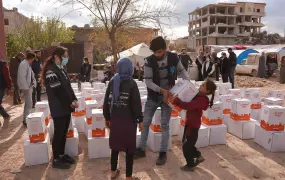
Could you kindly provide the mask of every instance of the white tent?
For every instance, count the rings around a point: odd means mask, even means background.
[[[131,48],[119,53],[119,58],[127,57],[130,58],[134,65],[138,62],[141,67],[144,63],[144,59],[149,56],[153,54],[152,53],[147,45],[143,43],[141,43]],[[106,58],[106,61],[109,62],[113,61],[113,56],[110,56]]]

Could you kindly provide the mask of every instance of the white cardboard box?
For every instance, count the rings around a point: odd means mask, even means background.
[[[254,109],[260,109],[261,107],[261,89],[259,88],[248,88],[244,91],[245,93],[244,98],[247,99],[249,99],[251,102],[251,108]]]
[[[223,114],[223,118],[222,121],[223,119],[223,124],[227,126],[228,128],[228,124],[231,119],[230,118],[230,114]]]
[[[160,132],[162,131],[161,126],[161,112],[162,112],[160,107],[158,107],[152,119],[151,125],[151,129],[155,132]]]
[[[137,129],[136,142],[136,146],[138,149],[141,137],[141,131],[140,133],[139,129]]]
[[[226,113],[230,113],[231,107],[231,102],[233,97],[231,96],[233,95],[228,94],[230,95],[221,95],[220,98],[221,103],[222,101],[222,107],[224,115]]]
[[[278,129],[278,127],[272,127],[274,126],[284,126],[284,125],[285,123],[285,107],[277,106],[265,106],[267,105],[263,106],[261,116],[261,125],[264,129],[263,123],[265,122],[267,125],[271,126],[273,129],[272,130]],[[284,127],[283,127],[283,131],[284,129]],[[269,130],[268,128],[267,130]]]
[[[255,128],[254,142],[258,144],[267,150],[271,152],[285,152],[285,131],[279,132],[267,131],[262,128],[261,128],[259,124],[257,124],[256,123]]]
[[[154,152],[155,152],[155,153],[160,151],[160,149],[162,138],[162,133],[160,132],[157,133],[152,131],[152,129],[149,129],[149,133],[147,143],[148,147]],[[170,132],[169,137],[169,141],[168,150],[171,150],[172,146],[172,137]]]
[[[230,83],[219,83],[219,91],[220,95],[224,95],[228,94],[229,89],[233,88],[232,87],[232,84]]]
[[[54,132],[54,126],[53,119],[51,119],[48,126],[47,127],[48,132],[51,139],[53,138]]]
[[[227,129],[226,125],[223,124],[221,125],[208,126],[204,125],[209,129],[209,145],[219,145],[226,144],[226,139]]]
[[[178,98],[184,102],[189,102],[197,95],[198,91],[194,84],[187,80],[179,80],[175,85],[170,91],[170,92],[173,96],[177,96]],[[181,109],[175,106],[170,103],[169,104],[172,108],[178,112],[182,111],[181,110]]]
[[[142,97],[143,96],[147,96],[148,93],[147,90],[140,90],[140,96]]]
[[[74,137],[72,138],[67,138],[66,141],[65,150],[65,154],[66,154],[71,157],[79,156],[78,155],[78,151],[79,141],[79,137],[78,132],[76,128],[74,128]]]
[[[184,133],[184,129],[186,127],[180,124],[179,125],[179,132],[178,137],[181,142],[182,142],[183,135]]]
[[[235,120],[248,120],[250,119],[251,107],[250,109],[251,104],[250,100],[246,99],[233,99],[231,102],[232,106],[231,104],[231,118],[233,114],[237,119]]]
[[[104,103],[105,91],[104,93],[100,93],[96,94],[93,95],[96,101],[97,101],[98,107],[98,108],[102,108]]]
[[[260,120],[262,109],[251,109],[251,118],[255,120],[260,121]]]
[[[78,108],[75,109],[75,112],[81,112],[81,111],[85,110],[86,106],[85,108],[85,98],[83,96],[79,96],[77,97],[78,103]]]
[[[278,106],[283,106],[284,104],[284,100],[280,99],[281,98],[270,97],[269,98],[265,98],[264,101],[264,105],[268,105],[273,106],[271,105],[275,106],[273,105]]]
[[[92,124],[88,125],[90,124],[87,124],[87,120],[88,119],[84,118],[84,133],[88,139],[88,131],[91,130],[92,130]]]
[[[106,88],[106,85],[103,83],[93,82],[93,88],[96,90],[102,90]]]
[[[233,135],[237,136],[238,138],[246,140],[247,139],[252,139],[254,138],[255,124],[257,124],[257,121],[252,119],[249,121],[235,121],[230,119],[228,125],[228,132],[232,134]]]
[[[48,164],[51,156],[50,147],[50,138],[48,133],[44,142],[34,143],[30,143],[29,139],[26,140],[24,144],[24,155],[25,165],[28,166],[44,164]]]
[[[179,125],[180,127],[180,122],[181,118],[179,117],[171,117],[171,118],[170,122],[171,121],[170,129],[172,136],[176,136],[178,135],[180,130]]]
[[[203,125],[202,124],[199,130],[198,139],[195,146],[198,148],[206,147],[209,146],[209,135],[210,131],[209,128]]]
[[[82,89],[82,93],[84,98],[91,98],[91,96],[90,96],[92,93],[94,89],[92,88],[87,88],[83,87],[85,88],[80,88]]]
[[[43,112],[44,114],[44,118],[46,124],[49,120],[50,114],[50,112],[49,105],[47,101],[40,101],[42,102],[37,102],[35,105],[35,112]]]
[[[85,116],[72,116],[73,120],[74,118],[75,126],[78,132],[83,133],[84,131]]]
[[[222,124],[222,114],[223,116],[222,103],[218,101],[213,104],[212,108],[209,107],[206,111],[203,111],[203,115],[202,122],[207,125],[215,125]]]
[[[44,113],[42,112],[35,112],[37,113],[32,113],[27,116],[27,128],[29,137],[36,141],[44,141],[44,137],[40,135],[45,133],[47,131],[44,119]]]
[[[284,100],[285,96],[285,91],[277,90],[273,90],[269,91],[267,96],[270,97],[280,98],[280,99]]]
[[[89,120],[92,124],[92,110],[98,108],[98,104],[96,100],[89,100],[85,102],[86,104],[86,118],[89,119]]]
[[[229,89],[228,94],[231,94],[233,98],[233,99],[242,98],[242,90],[240,89]]]
[[[93,109],[92,112],[92,131],[99,131],[95,133],[99,136],[101,136],[99,135],[103,133],[101,132],[105,130],[105,119],[103,115],[103,110],[99,109]]]
[[[90,129],[88,132],[88,155],[89,159],[98,158],[105,158],[110,157],[109,137],[109,133],[108,132],[104,133],[106,134],[105,137],[92,137],[92,132]]]

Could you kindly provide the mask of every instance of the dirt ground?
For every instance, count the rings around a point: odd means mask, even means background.
[[[162,167],[156,167],[155,162],[158,154],[147,151],[147,158],[134,161],[134,174],[144,180],[184,180],[188,179],[197,180],[243,180],[247,179],[278,180],[285,180],[285,153],[270,153],[250,140],[243,141],[227,133],[227,145],[211,146],[200,149],[204,156],[206,161],[197,167],[195,171],[187,173],[180,171],[179,167],[185,163],[180,143],[177,137],[174,137],[172,149],[168,154],[168,160],[166,165]],[[101,180],[110,179],[109,173],[110,171],[109,158],[88,160],[88,155],[87,140],[84,134],[80,134],[79,156],[76,158],[77,162],[70,170],[57,170],[52,168],[50,164],[29,167],[25,167],[24,160],[23,144],[27,137],[27,131],[22,125],[22,117],[23,105],[16,106],[12,106],[10,98],[4,100],[4,106],[12,117],[9,123],[0,129],[0,179],[3,180],[17,179],[22,180],[38,180],[42,179],[51,180]],[[254,78],[244,76],[236,78],[237,87],[263,87],[263,95],[270,89],[281,89],[285,90],[285,85],[281,85],[276,82],[274,78],[270,80],[262,80],[258,78]],[[124,179],[125,163],[123,156],[120,155],[119,165],[122,172],[121,179]],[[23,171],[21,173],[13,174],[9,171],[19,169]],[[3,124],[3,120],[1,117],[0,120]]]

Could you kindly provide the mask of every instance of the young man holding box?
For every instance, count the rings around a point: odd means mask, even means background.
[[[161,119],[162,139],[159,156],[157,160],[156,164],[161,166],[165,164],[167,158],[166,153],[168,149],[169,135],[169,125],[171,114],[172,109],[167,103],[168,91],[175,85],[176,75],[178,72],[184,80],[189,80],[189,76],[187,72],[184,68],[182,64],[177,55],[166,50],[166,44],[165,40],[161,37],[157,37],[151,41],[150,49],[154,54],[150,56],[145,59],[144,71],[145,81],[147,86],[148,96],[147,101],[145,105],[144,118],[143,122],[144,126],[141,136],[139,147],[136,152],[135,157],[137,158],[141,158],[146,156],[145,152],[147,139],[148,139],[149,130],[154,114],[158,107],[161,107]]]

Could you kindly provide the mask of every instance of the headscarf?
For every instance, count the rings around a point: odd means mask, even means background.
[[[122,80],[128,80],[132,79],[133,71],[133,65],[130,59],[128,58],[122,58],[118,60],[116,67],[116,73],[114,77],[113,78],[113,84],[112,91],[113,95],[112,100],[112,105],[114,102],[118,102],[120,99],[120,84]]]

